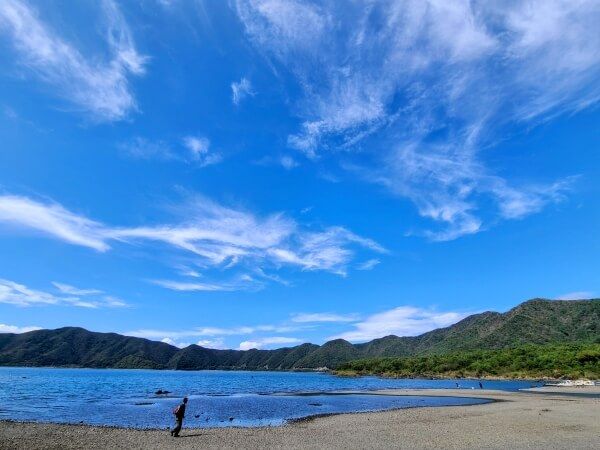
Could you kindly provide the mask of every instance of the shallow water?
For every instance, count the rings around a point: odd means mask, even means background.
[[[407,407],[459,405],[481,403],[480,399],[465,399],[449,397],[395,397],[364,394],[340,395],[326,395],[333,392],[366,391],[389,388],[419,389],[436,388],[455,389],[457,381],[461,388],[478,388],[478,380],[459,380],[383,379],[375,377],[343,378],[321,373],[202,371],[187,372],[176,371],[90,369],[13,368],[0,368],[0,419],[29,420],[48,422],[79,423],[146,428],[165,428],[172,420],[171,410],[180,402],[182,396],[190,397],[185,424],[189,427],[239,426],[256,426],[279,425],[288,420],[319,414],[382,410]],[[523,381],[486,381],[482,382],[486,389],[515,390],[539,384]],[[155,395],[158,389],[172,391],[167,395]],[[293,395],[309,392],[314,395]]]

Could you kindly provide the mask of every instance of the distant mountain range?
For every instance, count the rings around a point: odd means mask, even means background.
[[[81,328],[69,327],[52,330],[41,330],[20,334],[0,334],[0,366],[42,366],[65,367],[176,369],[187,370],[216,369],[249,370],[279,370],[312,369],[323,367],[334,368],[343,363],[360,358],[419,355],[464,350],[497,349],[529,344],[580,342],[600,342],[600,299],[569,301],[535,299],[527,301],[505,313],[487,312],[470,316],[452,326],[431,331],[415,337],[388,336],[365,343],[355,344],[339,339],[327,342],[321,346],[307,343],[298,346],[273,350],[218,350],[192,345],[182,349],[164,343],[112,333],[91,332]]]

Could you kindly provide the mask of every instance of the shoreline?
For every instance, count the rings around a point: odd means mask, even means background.
[[[417,395],[409,389],[383,389],[371,391],[321,392],[280,393],[270,394],[258,394],[262,395],[289,396],[308,396],[321,395],[342,396],[367,395],[409,397],[413,396],[438,398],[442,397],[468,399],[480,399],[485,401],[480,403],[457,405],[413,406],[395,407],[377,410],[352,411],[323,413],[317,413],[297,418],[285,419],[281,425],[270,425],[248,426],[231,425],[220,427],[199,427],[187,426],[187,430],[212,430],[235,429],[268,429],[284,427],[296,423],[302,423],[321,418],[350,414],[364,414],[379,413],[419,408],[437,408],[464,407],[484,405],[489,403],[507,401],[500,399],[486,397],[462,395],[440,395],[441,391],[449,391],[453,389],[421,389]],[[112,425],[100,425],[81,422],[63,422],[41,421],[10,419],[0,419],[0,424],[5,423],[28,425],[49,425],[73,427],[81,427],[135,431],[155,431],[162,432],[169,427],[159,428],[155,427],[141,428]],[[420,393],[432,390],[437,392],[431,395]],[[462,389],[462,391],[472,392],[472,390]],[[494,392],[512,392],[510,391],[490,391]]]
[[[318,417],[292,422],[276,427],[184,428],[179,439],[171,438],[164,429],[143,430],[114,427],[98,427],[81,424],[68,425],[25,422],[0,421],[0,448],[7,449],[137,448],[142,449],[176,448],[337,448],[517,448],[597,448],[600,444],[600,398],[569,395],[568,389],[558,396],[556,392],[545,391],[543,396],[536,392],[519,391],[515,392],[464,389],[448,390],[381,390],[378,395],[418,395],[486,398],[494,401],[475,405],[403,408],[378,412],[346,413]],[[600,386],[577,388],[575,393],[585,391],[592,394],[600,394]]]
[[[77,366],[42,366],[0,365],[0,369],[36,369],[67,370],[98,370],[103,371],[107,370],[130,371],[173,372],[181,372],[185,373],[198,372],[237,372],[260,373],[311,373],[326,374],[342,378],[351,378],[374,377],[384,379],[392,379],[439,380],[471,380],[494,381],[516,381],[539,382],[558,382],[566,380],[562,378],[542,377],[519,377],[485,376],[479,377],[471,376],[455,377],[451,376],[424,374],[420,375],[402,376],[396,376],[374,373],[353,373],[351,374],[338,371],[335,369],[321,368],[285,369],[280,370],[274,369],[221,368],[211,369],[192,369],[146,368],[93,367]]]

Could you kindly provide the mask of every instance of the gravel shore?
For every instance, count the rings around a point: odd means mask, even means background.
[[[316,418],[273,428],[184,429],[180,438],[171,438],[166,431],[154,430],[149,431],[70,425],[0,422],[0,449],[132,449],[245,448],[407,448],[498,448],[525,449],[600,448],[600,398],[536,393],[456,389],[458,390],[380,391],[381,395],[421,395],[477,397],[497,400],[492,403],[471,406],[420,408],[371,413],[347,414]],[[600,393],[600,387],[576,391],[594,394]]]

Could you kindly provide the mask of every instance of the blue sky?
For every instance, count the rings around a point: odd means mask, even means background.
[[[192,343],[218,348],[270,348],[341,337],[357,343],[389,334],[413,335],[458,321],[469,314],[486,310],[504,311],[531,297],[580,298],[598,296],[600,202],[599,101],[600,97],[600,7],[593,1],[466,2],[241,0],[224,2],[163,0],[82,2],[5,0],[0,8],[0,332],[74,325],[97,331],[112,331],[184,345]]]

